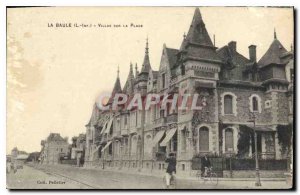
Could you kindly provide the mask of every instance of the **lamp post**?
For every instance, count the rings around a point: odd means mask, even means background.
[[[256,117],[254,112],[250,112],[252,116],[252,119],[247,122],[253,122],[254,139],[255,145],[255,156],[256,172],[256,179],[255,186],[261,186],[260,176],[259,169],[258,155],[257,142],[257,133],[255,129],[256,125]]]
[[[192,137],[190,132],[185,126],[185,131],[184,129],[185,133],[185,140],[187,137],[188,143],[188,149],[189,153],[192,153],[191,148],[192,141]],[[189,170],[191,176],[192,174],[191,172],[192,168],[192,164],[191,163]],[[188,154],[189,156],[191,155],[189,154]]]

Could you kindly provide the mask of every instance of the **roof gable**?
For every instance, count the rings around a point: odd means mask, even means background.
[[[284,63],[281,58],[287,51],[276,37],[271,44],[268,50],[267,51],[258,62],[258,64],[261,68],[262,67],[272,64],[282,64]]]

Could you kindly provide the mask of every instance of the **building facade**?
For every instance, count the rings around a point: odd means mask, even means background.
[[[42,147],[40,155],[40,163],[45,164],[59,164],[61,159],[62,158],[67,157],[70,152],[69,148],[69,144],[67,140],[67,138],[62,138],[60,134],[58,133],[50,133],[50,134],[45,141],[44,139],[41,143]]]
[[[179,49],[168,48],[164,43],[163,47],[159,70],[152,70],[149,58],[148,40],[147,40],[144,59],[141,70],[139,72],[136,64],[134,72],[132,63],[130,65],[128,77],[123,89],[118,74],[108,105],[112,104],[115,93],[123,93],[131,97],[135,94],[147,95],[153,93],[163,95],[179,94],[180,97],[186,94],[198,94],[198,101],[195,103],[203,108],[197,111],[188,109],[179,110],[168,107],[163,108],[158,105],[152,106],[148,109],[114,110],[101,111],[95,102],[91,118],[87,125],[86,138],[85,166],[129,168],[159,170],[163,170],[165,166],[164,159],[170,153],[176,153],[178,170],[183,172],[191,170],[191,160],[196,156],[210,155],[223,156],[234,155],[238,158],[251,158],[255,157],[254,142],[254,130],[257,134],[258,139],[257,149],[259,157],[263,159],[285,159],[290,153],[293,125],[293,86],[294,70],[293,49],[287,51],[281,43],[274,31],[274,39],[270,46],[261,59],[256,59],[256,45],[249,45],[249,57],[245,57],[237,51],[237,44],[234,40],[220,48],[215,47],[207,31],[199,9],[196,8],[188,33],[183,38],[182,43]]]

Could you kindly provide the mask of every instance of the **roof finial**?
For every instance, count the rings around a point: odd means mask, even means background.
[[[119,71],[120,73],[119,69],[119,65],[118,64],[117,74],[117,78],[119,78]]]
[[[135,66],[135,72],[137,78],[138,72],[137,62]]]
[[[213,46],[215,46],[215,34],[213,34]]]
[[[274,39],[277,39],[276,30],[276,28],[274,28]]]
[[[146,40],[146,44],[145,53],[148,54],[149,53],[148,40],[148,34]]]

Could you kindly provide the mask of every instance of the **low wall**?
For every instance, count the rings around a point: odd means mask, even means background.
[[[260,170],[259,173],[261,178],[282,178],[286,177],[284,175],[285,171],[271,170]],[[237,171],[232,171],[232,177],[235,178],[255,178],[256,174],[256,171],[252,170],[241,170]],[[231,175],[230,171],[223,171],[223,177],[226,178],[230,178],[231,176]]]

